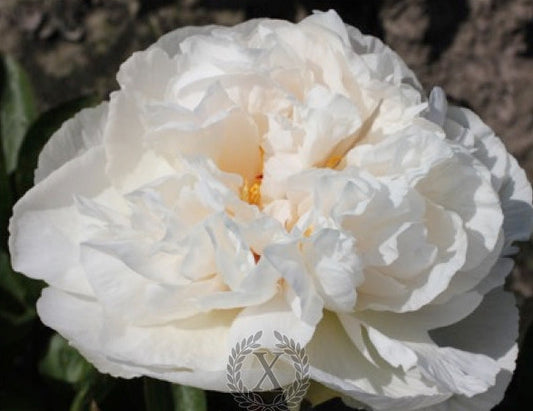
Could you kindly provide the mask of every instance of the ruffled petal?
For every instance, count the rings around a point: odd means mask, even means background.
[[[509,383],[514,369],[517,352],[516,340],[518,335],[518,311],[512,294],[497,288],[487,294],[479,307],[469,316],[463,320],[444,328],[437,329],[431,332],[432,338],[441,345],[449,345],[466,351],[482,353],[494,359],[500,370],[497,376],[495,384],[484,392],[471,397],[460,396],[454,396],[446,402],[428,409],[437,411],[456,410],[490,409],[501,401]]]
[[[504,254],[508,255],[517,251],[510,245],[515,241],[524,241],[530,238],[533,226],[532,189],[523,169],[519,166],[515,158],[507,152],[501,140],[495,136],[494,132],[474,113],[467,109],[453,106],[448,109],[447,115],[449,124],[447,133],[450,139],[460,141],[470,149],[474,157],[483,163],[491,172],[493,187],[499,193],[504,219],[505,245]],[[461,127],[458,131],[452,127],[454,123]],[[464,140],[469,133],[474,137],[469,140]]]
[[[65,164],[58,170],[27,192],[14,208],[9,228],[10,234],[9,247],[14,269],[36,279],[42,279],[61,289],[86,295],[92,295],[93,291],[86,279],[80,264],[80,255],[79,242],[83,240],[83,234],[73,197],[74,193],[89,197],[95,196],[105,191],[110,185],[105,173],[105,157],[103,148],[95,147]]]
[[[83,154],[90,149],[102,144],[103,132],[108,116],[108,103],[104,102],[96,107],[84,109],[79,112],[71,119],[65,122],[58,131],[55,132],[43,148],[39,156],[37,169],[35,171],[35,184],[39,183],[56,170],[60,168],[69,161]]]
[[[144,375],[181,384],[190,385],[206,389],[226,391],[226,360],[230,350],[220,341],[226,341],[230,325],[236,313],[230,311],[197,317],[189,321],[172,323],[159,327],[133,327],[117,322],[111,321],[100,304],[93,300],[81,298],[49,287],[45,289],[37,306],[40,317],[45,324],[57,330],[101,371],[118,377],[127,378]]]
[[[344,397],[352,398],[377,410],[389,410],[414,409],[440,402],[449,397],[449,393],[443,392],[422,377],[420,373],[415,369],[405,373],[392,367],[384,361],[376,357],[375,360],[379,362],[379,366],[373,365],[357,350],[334,314],[327,313],[320,323],[313,338],[306,348],[311,364],[311,377],[315,380],[329,388],[338,392]]]

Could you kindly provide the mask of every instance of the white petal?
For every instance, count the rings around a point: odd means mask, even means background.
[[[490,282],[496,284],[499,282],[503,283],[509,271],[502,271],[502,265],[497,263],[501,260],[500,256],[504,241],[503,229],[501,231],[493,251],[477,266],[469,270],[461,270],[453,277],[447,289],[436,298],[434,302],[439,304],[448,300],[452,297],[460,295],[475,288],[479,293],[483,287],[490,286]],[[483,281],[486,285],[478,287]]]
[[[428,104],[428,111],[425,115],[426,118],[436,124],[442,127],[445,123],[448,106],[446,96],[442,88],[438,87],[434,87],[431,91]]]
[[[204,26],[187,26],[167,33],[158,39],[157,42],[150,46],[148,50],[153,49],[160,49],[166,52],[170,57],[174,57],[175,55],[180,53],[180,45],[186,38],[197,35],[207,35],[220,26],[212,25],[208,25]]]
[[[395,278],[406,280],[412,279],[427,269],[433,264],[438,263],[437,257],[439,253],[438,247],[428,241],[428,231],[425,225],[421,223],[412,223],[399,235],[397,240],[398,258],[389,265],[381,267],[382,271]]]
[[[448,347],[441,348],[431,344],[425,343],[407,343],[408,347],[412,349],[418,356],[418,368],[427,379],[434,382],[438,386],[447,391],[468,396],[469,397],[484,392],[495,384],[495,380],[499,370],[498,364],[488,356],[471,353]]]
[[[383,273],[377,268],[371,268],[373,267],[364,269],[364,283],[358,288],[358,292],[360,295],[359,308],[365,307],[364,304],[372,302],[379,301],[379,297],[384,297],[385,302],[389,298],[397,299],[401,297],[406,298],[408,295],[410,290],[406,285],[389,275]]]
[[[396,339],[401,340],[408,340],[412,339],[427,340],[426,335],[428,330],[446,326],[456,323],[472,313],[478,307],[482,300],[482,295],[476,292],[471,292],[454,297],[446,303],[440,304],[429,304],[416,311],[401,313],[397,313],[382,311],[366,311],[357,313],[359,319],[370,326],[380,330],[385,330],[387,334]]]
[[[42,322],[60,333],[65,338],[102,372],[108,373],[116,377],[129,378],[141,375],[141,371],[129,366],[116,363],[109,360],[102,351],[100,337],[103,327],[103,308],[94,299],[87,299],[60,291],[52,287],[44,288],[41,296],[37,303],[37,311]]]
[[[325,229],[318,232],[312,236],[309,243],[304,245],[305,258],[317,284],[320,294],[324,301],[325,308],[337,312],[349,312],[353,310],[356,300],[356,287],[363,282],[363,277],[361,263],[356,253],[354,239],[336,230],[329,230]]]
[[[516,340],[518,333],[518,310],[516,309],[513,295],[500,289],[496,289],[487,294],[483,302],[473,314],[458,323],[445,328],[432,331],[431,335],[440,344],[448,344],[458,348],[474,352],[479,352],[494,358],[501,369],[494,385],[485,392],[469,398],[462,396],[454,396],[446,402],[436,407],[426,409],[433,411],[457,410],[464,411],[476,409],[483,410],[490,409],[501,401],[511,378],[514,369],[517,352]]]
[[[486,391],[480,394],[470,397],[456,395],[447,400],[433,406],[422,408],[419,411],[457,411],[490,410],[501,401],[512,377],[512,372],[503,369],[497,376],[495,385],[490,388]]]
[[[174,157],[185,156],[204,156],[212,160],[220,170],[230,173],[238,173],[250,182],[254,181],[257,175],[261,174],[261,154],[257,127],[250,116],[239,109],[233,109],[217,121],[197,129],[183,130],[172,126],[172,122],[168,127],[150,132],[146,137],[159,155],[170,160]]]
[[[342,95],[333,93],[324,86],[315,86],[307,93],[305,105],[300,108],[295,106],[294,115],[302,123],[302,127],[305,133],[300,150],[303,162],[307,167],[322,163],[330,156],[338,154],[335,150],[343,154],[342,144],[352,139],[352,135],[362,126],[361,115],[356,105],[349,99]]]
[[[315,326],[319,321],[322,316],[323,302],[316,290],[303,258],[299,249],[299,242],[292,242],[273,244],[265,248],[263,258],[267,259],[272,266],[288,284],[294,293],[293,309],[295,309],[298,317],[309,324]]]
[[[246,338],[261,330],[263,334],[260,342],[262,347],[273,349],[279,342],[275,337],[274,332],[277,332],[287,337],[304,346],[308,343],[314,333],[315,327],[299,319],[292,310],[286,299],[285,293],[280,291],[271,300],[259,305],[248,307],[241,311],[234,320],[231,327],[229,339],[231,346],[244,338]]]
[[[338,317],[346,332],[350,338],[367,359],[375,365],[379,367],[372,357],[376,353],[393,367],[401,366],[405,372],[417,364],[417,355],[407,346],[400,341],[392,339],[382,333],[377,329],[362,322],[354,315],[341,314]]]
[[[39,156],[38,166],[35,172],[35,184],[40,182],[53,172],[69,161],[83,154],[91,148],[102,144],[103,132],[108,114],[108,105],[105,101],[96,107],[84,109],[79,112],[71,119],[65,122],[58,131],[55,132],[43,148]]]
[[[492,268],[488,275],[476,286],[476,291],[482,294],[486,294],[490,291],[495,288],[503,285],[508,275],[514,267],[514,263],[513,259],[509,258],[500,258]]]
[[[133,94],[122,91],[118,91],[111,94],[109,106],[108,120],[105,127],[103,136],[107,159],[107,171],[112,181],[119,186],[125,186],[130,189],[139,187],[127,187],[127,181],[133,180],[129,175],[140,161],[143,154],[142,140],[144,132],[144,127],[140,118],[140,110]]]
[[[122,89],[128,89],[128,91],[142,94],[144,98],[151,99],[163,99],[170,79],[178,73],[178,65],[176,61],[172,59],[162,50],[158,48],[151,48],[144,52],[136,52],[127,60],[122,64],[116,78]]]
[[[61,289],[88,295],[92,295],[92,290],[83,274],[79,262],[79,243],[83,238],[74,201],[74,195],[93,197],[104,191],[110,185],[104,173],[105,167],[105,156],[102,147],[95,147],[69,162],[27,192],[14,208],[14,214],[10,221],[10,234],[9,247],[14,269],[34,278],[42,279]]]
[[[447,134],[447,138],[458,142],[469,149],[470,153],[491,171],[494,190],[499,191],[509,169],[509,155],[503,143],[485,123],[474,113],[470,110],[465,108],[454,106],[449,106],[446,114],[447,120],[444,124],[444,128]]]
[[[450,395],[440,391],[426,380],[415,370],[404,373],[393,368],[382,360],[378,367],[371,364],[356,348],[348,337],[339,321],[334,314],[327,313],[317,328],[311,341],[306,348],[311,364],[311,378],[347,397],[353,398],[377,410],[385,410],[414,409],[442,401]]]
[[[500,205],[500,199],[490,183],[490,175],[480,167],[476,166],[475,162],[465,154],[457,154],[454,159],[443,163],[433,168],[427,176],[417,184],[417,189],[432,201],[444,207],[457,213],[463,221],[468,237],[468,247],[467,258],[463,270],[469,270],[479,265],[495,248],[503,221],[503,216]]]
[[[395,84],[399,84],[403,83],[413,87],[418,91],[422,91],[422,87],[413,71],[409,69],[403,60],[377,37],[368,35],[364,35],[356,28],[350,25],[346,25],[352,49],[358,54],[373,56],[377,56],[375,63],[372,67],[376,73],[381,73],[382,78],[392,78]]]
[[[398,312],[415,311],[432,301],[447,288],[453,277],[464,264],[466,249],[466,235],[461,226],[461,221],[455,213],[446,211],[428,202],[426,215],[428,227],[428,242],[438,246],[439,252],[435,264],[408,282],[408,293],[402,292],[389,296],[361,295],[358,301],[358,309],[364,309],[385,310]]]
[[[223,289],[223,283],[214,279],[199,281],[189,285],[175,286],[157,283],[149,280],[128,267],[121,261],[112,256],[87,244],[82,246],[81,260],[88,279],[100,303],[114,316],[130,323],[146,325],[164,323],[174,319],[188,317],[199,312],[194,303],[194,299]]]
[[[509,174],[509,178],[504,181],[500,193],[502,206],[502,210],[504,214],[504,223],[503,227],[506,239],[506,243],[503,254],[508,255],[515,251],[511,246],[512,242],[517,241],[525,241],[529,239],[533,230],[533,208],[531,204],[532,200],[532,189],[523,169],[520,167],[515,159],[509,155],[509,161],[510,167]]]
[[[197,317],[190,321],[172,323],[159,327],[129,327],[106,316],[101,306],[92,300],[82,298],[47,287],[38,303],[38,312],[43,322],[61,333],[76,348],[97,366],[100,371],[115,376],[126,378],[142,375],[173,382],[212,390],[227,391],[226,382],[226,362],[229,350],[222,341],[226,341],[231,323],[236,313],[231,311]]]
[[[518,312],[514,297],[511,293],[503,291],[500,287],[488,293],[475,311],[463,320],[444,328],[437,329],[430,333],[433,339],[441,345],[448,345],[466,351],[481,353],[487,355],[496,360],[503,358],[514,347],[518,334]]]
[[[330,10],[326,12],[322,12],[314,11],[312,15],[302,20],[301,24],[315,24],[330,30],[338,35],[348,47],[349,43],[349,39],[345,24],[339,16],[334,10]]]
[[[433,129],[417,125],[413,125],[391,135],[376,144],[357,144],[346,156],[346,165],[353,165],[362,168],[376,176],[386,176],[404,179],[413,184],[426,175],[431,168],[447,159],[451,158],[453,154],[450,148]]]
[[[486,124],[474,113],[468,109],[457,107],[449,107],[448,114],[450,121],[455,122],[469,131],[462,130],[464,134],[470,132],[475,138],[470,147],[472,154],[490,170],[494,187],[499,193],[504,215],[504,227],[506,242],[504,253],[507,255],[516,251],[510,246],[513,241],[525,241],[530,237],[533,227],[532,189],[523,170],[512,155],[507,152],[502,142]],[[450,129],[449,138],[455,139],[463,137]]]
[[[206,229],[209,234],[212,245],[215,251],[215,258],[218,271],[228,286],[233,290],[238,289],[241,283],[244,279],[255,267],[254,257],[249,245],[245,243],[240,232],[237,224],[223,214],[217,214],[210,218],[206,225]]]
[[[263,258],[256,262],[250,245],[246,244],[238,226],[227,218],[220,219],[218,215],[208,223],[207,228],[213,244],[217,269],[217,273],[228,289],[218,292],[213,292],[198,299],[198,305],[205,309],[223,309],[243,307],[264,303],[273,297],[278,290],[279,273]]]

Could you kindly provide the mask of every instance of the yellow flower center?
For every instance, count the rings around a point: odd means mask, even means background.
[[[261,186],[263,175],[264,151],[262,147],[259,147],[260,157],[260,170],[251,183],[246,177],[240,190],[240,199],[247,202],[252,205],[260,206],[261,200]]]
[[[240,191],[240,196],[241,200],[245,201],[253,205],[259,206],[261,201],[261,189],[262,175],[260,175],[255,178],[255,180],[251,185],[246,178]]]
[[[324,165],[327,168],[335,168],[340,162],[343,158],[343,156],[335,155],[331,155],[326,161]]]

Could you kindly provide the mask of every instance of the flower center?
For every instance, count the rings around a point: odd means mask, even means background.
[[[325,168],[330,168],[334,169],[340,162],[343,158],[343,156],[335,155],[331,155],[326,161],[324,165]]]
[[[240,196],[241,200],[245,201],[253,205],[259,206],[261,202],[261,185],[263,176],[262,174],[255,177],[254,181],[250,185],[250,183],[246,178],[240,191]]]

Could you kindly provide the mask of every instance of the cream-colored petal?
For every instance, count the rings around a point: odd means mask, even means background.
[[[440,391],[428,381],[415,369],[405,373],[393,368],[381,359],[378,367],[372,364],[359,352],[346,333],[335,315],[328,313],[320,323],[311,341],[306,348],[311,364],[311,377],[315,380],[345,397],[352,398],[376,410],[387,410],[414,409],[440,402],[451,395],[446,392]]]
[[[79,263],[79,243],[84,237],[74,202],[75,194],[90,197],[98,195],[109,187],[109,182],[105,174],[105,156],[102,147],[95,147],[68,162],[26,193],[14,208],[9,228],[10,234],[9,245],[13,268],[33,278],[41,279],[58,288],[91,296],[93,292],[86,279]]]
[[[487,294],[478,309],[463,320],[447,327],[438,329],[431,332],[432,338],[440,344],[453,346],[467,351],[483,353],[494,359],[500,369],[494,385],[484,392],[469,398],[465,396],[458,395],[454,396],[442,404],[426,409],[430,411],[459,410],[463,411],[477,409],[490,409],[501,401],[514,370],[517,353],[516,339],[518,334],[518,310],[516,309],[513,295],[498,288]]]
[[[170,323],[160,327],[132,327],[117,321],[107,315],[101,305],[90,299],[83,298],[51,288],[47,288],[38,302],[38,313],[45,324],[57,330],[101,371],[118,377],[129,378],[144,375],[181,384],[222,391],[227,391],[226,380],[226,362],[229,351],[221,341],[226,341],[230,325],[236,313],[229,311],[219,314],[199,316],[190,321]]]
[[[102,144],[103,132],[108,115],[108,103],[104,102],[96,107],[84,109],[77,113],[74,117],[63,124],[60,129],[55,132],[43,148],[39,156],[38,165],[35,171],[35,184],[39,183],[49,175],[69,161],[83,154],[90,149]]]

